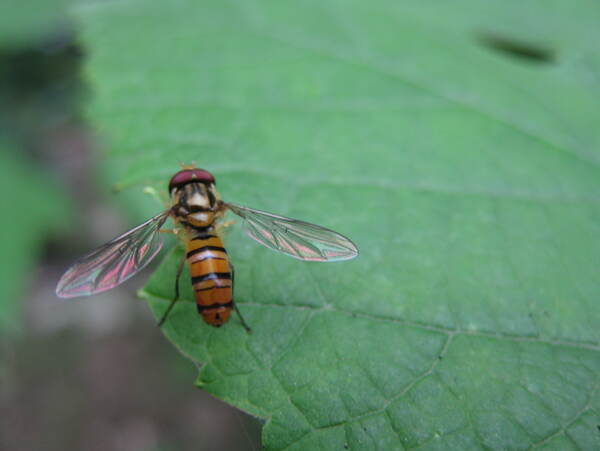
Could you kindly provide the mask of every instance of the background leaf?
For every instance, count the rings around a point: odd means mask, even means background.
[[[599,445],[600,313],[597,278],[600,186],[598,176],[600,58],[597,49],[600,8],[591,0],[566,3],[395,2],[171,2],[95,3],[79,8],[85,42],[91,51],[88,72],[97,94],[89,116],[107,136],[105,179],[121,188],[167,182],[180,161],[194,160],[215,174],[224,199],[322,224],[350,236],[363,252],[358,260],[330,265],[302,263],[268,252],[233,231],[227,242],[236,268],[236,299],[255,333],[247,335],[236,319],[220,330],[204,325],[197,316],[189,287],[163,330],[188,357],[204,364],[197,384],[226,401],[264,419],[264,445],[269,449],[467,449],[471,448],[516,449],[532,447],[597,449]],[[175,266],[182,250],[175,249],[143,291],[158,317],[172,296]],[[159,207],[130,203],[143,220]]]
[[[67,27],[67,7],[73,2],[61,0],[52,3],[33,0],[24,5],[10,0],[0,2],[0,120],[0,190],[4,193],[0,204],[5,217],[0,243],[0,332],[14,332],[20,328],[19,303],[38,286],[35,268],[43,246],[68,224],[72,207],[52,169],[47,168],[49,158],[40,157],[45,152],[56,153],[56,144],[61,141],[63,145],[68,141],[59,139],[61,127],[74,117],[81,87],[76,77],[77,58],[74,46],[70,46],[71,29]]]
[[[0,267],[0,331],[4,332],[8,331],[15,332],[19,327],[19,303],[26,293],[30,291],[35,275],[32,271],[44,240],[66,226],[70,211],[64,192],[60,190],[57,182],[48,174],[40,170],[34,163],[24,156],[8,150],[9,146],[0,143],[0,166],[3,170],[3,174],[0,178],[0,189],[3,193],[2,210],[11,216],[5,220],[0,241],[0,252],[2,256]],[[35,209],[35,215],[31,215],[31,209]],[[39,177],[31,177],[34,173]]]

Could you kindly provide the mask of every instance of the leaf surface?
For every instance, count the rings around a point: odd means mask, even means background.
[[[188,283],[163,330],[186,356],[202,364],[198,385],[231,404],[267,420],[263,438],[266,449],[569,449],[600,448],[600,314],[598,266],[600,259],[600,109],[599,6],[590,0],[563,3],[399,2],[331,1],[321,2],[121,2],[93,3],[78,10],[91,59],[87,69],[97,94],[89,115],[107,139],[105,179],[121,188],[167,182],[181,160],[212,170],[225,200],[320,224],[349,236],[362,251],[358,260],[335,264],[303,263],[274,254],[233,231],[226,239],[236,270],[236,301],[254,333],[247,335],[236,318],[219,330],[200,322]],[[143,291],[158,319],[171,299],[180,249],[174,249]],[[134,207],[148,218],[160,208]]]

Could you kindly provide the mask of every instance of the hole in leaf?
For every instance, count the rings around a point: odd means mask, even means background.
[[[480,33],[478,37],[480,42],[484,44],[485,46],[508,56],[537,63],[554,63],[556,56],[553,50],[522,41],[513,39],[495,34],[485,33]]]

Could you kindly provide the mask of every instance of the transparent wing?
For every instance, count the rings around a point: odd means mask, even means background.
[[[358,249],[349,239],[334,231],[317,225],[229,203],[225,206],[237,215],[244,219],[245,231],[248,236],[265,246],[301,260],[312,261],[336,261],[352,259],[358,255]]]
[[[155,257],[162,247],[162,240],[157,233],[169,215],[167,210],[94,250],[80,259],[66,271],[58,283],[56,290],[57,296],[64,298],[90,295],[111,289],[122,283],[140,271]]]

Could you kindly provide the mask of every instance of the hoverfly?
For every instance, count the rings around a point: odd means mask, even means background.
[[[332,230],[313,224],[222,201],[216,188],[214,176],[206,170],[184,166],[183,170],[176,173],[169,182],[170,208],[92,251],[73,264],[62,276],[56,288],[57,296],[65,298],[93,295],[116,287],[143,269],[158,253],[162,246],[161,232],[174,232],[183,242],[186,252],[178,268],[174,298],[162,316],[158,326],[163,324],[179,296],[179,281],[186,259],[188,263],[198,311],[206,323],[219,328],[228,320],[232,310],[236,310],[244,327],[250,330],[234,303],[233,292],[234,270],[220,235],[221,230],[229,224],[222,222],[228,209],[242,219],[248,236],[264,246],[301,260],[323,262],[347,260],[358,256],[358,249],[349,239]],[[171,230],[161,230],[167,218],[172,218],[175,228]]]

